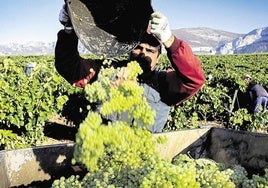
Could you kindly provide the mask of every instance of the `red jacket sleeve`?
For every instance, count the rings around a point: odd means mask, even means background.
[[[55,49],[55,65],[56,69],[61,76],[62,76],[70,83],[80,87],[85,87],[86,83],[90,83],[96,79],[96,76],[100,68],[101,64],[102,63],[89,59],[85,59],[80,56],[78,50],[78,38],[75,33],[74,31],[70,33],[66,33],[64,30],[60,30],[58,33],[57,37],[57,41]]]
[[[193,96],[197,91],[201,89],[201,88],[205,82],[205,77],[200,62],[197,58],[193,53],[189,45],[185,41],[180,40],[175,37],[174,41],[170,48],[167,49],[167,55],[174,69],[173,71],[168,71],[166,77],[166,81],[168,84],[168,90],[167,103],[169,104],[178,105]]]

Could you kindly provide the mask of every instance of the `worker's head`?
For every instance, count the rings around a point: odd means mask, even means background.
[[[142,38],[139,44],[131,51],[130,58],[132,60],[136,60],[140,65],[144,72],[148,72],[154,70],[156,67],[156,65],[160,57],[161,51],[161,45],[159,41],[151,34],[145,33]]]
[[[245,74],[247,75],[244,75],[244,81],[246,84],[250,84],[249,83],[251,79],[251,76],[249,74]]]

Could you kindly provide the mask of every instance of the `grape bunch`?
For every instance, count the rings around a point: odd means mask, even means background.
[[[245,168],[240,165],[233,165],[232,167],[225,170],[226,174],[228,174],[229,175],[232,182],[234,182],[237,187],[243,186],[242,185],[242,183],[246,181],[248,178],[247,179],[248,174]]]
[[[147,102],[145,97],[143,95],[143,87],[138,84],[137,80],[137,76],[143,72],[139,65],[136,61],[132,61],[127,64],[127,67],[120,68],[108,67],[102,69],[98,76],[98,80],[93,83],[86,86],[85,89],[86,98],[92,103],[99,103],[99,113],[103,118],[114,120],[115,118],[129,122],[132,122],[132,125],[136,125],[146,127],[153,124],[154,122],[155,113]],[[118,75],[118,79],[123,79],[124,81],[119,84],[113,84],[115,81],[113,76]]]
[[[78,175],[72,175],[68,178],[62,177],[61,178],[54,181],[52,185],[53,188],[65,188],[69,187],[72,188],[70,187],[82,188],[83,186],[82,182],[80,180],[80,176]]]
[[[266,168],[264,169],[265,173],[263,176],[257,174],[253,174],[251,181],[249,180],[243,184],[245,188],[250,188],[256,186],[254,187],[261,188],[268,188],[268,168]]]

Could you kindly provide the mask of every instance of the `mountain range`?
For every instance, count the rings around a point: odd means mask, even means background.
[[[268,27],[264,27],[253,30],[246,34],[235,33],[203,27],[199,27],[197,28],[185,28],[173,30],[172,31],[176,37],[186,41],[190,45],[192,49],[195,54],[232,54],[255,53],[259,53],[268,52]],[[19,43],[11,43],[3,45],[0,44],[0,56],[17,55],[54,55],[55,42],[38,42],[34,41],[21,44]],[[85,47],[80,43],[79,46],[79,53],[89,53]]]
[[[255,29],[246,34],[241,34],[224,31],[207,28],[198,28],[184,29],[174,30],[173,32],[177,37],[182,39],[188,42],[192,49],[194,53],[199,54],[233,54],[256,53],[263,53],[268,52],[268,27],[264,27]]]

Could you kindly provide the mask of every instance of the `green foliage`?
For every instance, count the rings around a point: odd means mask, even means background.
[[[230,128],[232,128],[236,130],[247,130],[246,124],[247,125],[248,125],[250,121],[251,123],[252,121],[252,115],[248,113],[247,109],[243,108],[242,108],[240,109],[239,109],[233,113],[233,114],[230,118]]]
[[[207,85],[213,88],[205,93],[210,96],[214,94],[213,89],[218,91],[222,93],[212,98],[208,106],[214,110],[217,113],[214,115],[210,112],[212,119],[220,122],[227,127],[240,130],[246,130],[251,131],[259,129],[259,130],[263,129],[264,131],[267,124],[264,120],[260,121],[260,119],[264,119],[267,117],[263,114],[253,114],[249,113],[249,108],[248,104],[249,102],[246,98],[242,98],[245,96],[245,90],[246,86],[243,80],[243,76],[246,74],[252,75],[253,81],[262,85],[267,89],[268,83],[266,76],[268,68],[268,64],[266,63],[268,58],[268,54],[244,54],[240,55],[222,55],[218,56],[214,55],[204,55],[198,56],[201,62],[206,75],[212,75],[212,78],[208,80]],[[230,112],[232,103],[231,96],[232,98],[236,90],[240,91],[232,112],[231,110]],[[199,102],[200,106],[202,106],[204,102]],[[201,93],[202,95],[202,91],[197,94],[197,98]]]
[[[246,86],[243,80],[244,74],[249,74],[253,77],[253,81],[262,85],[268,90],[267,70],[268,72],[268,54],[244,54],[240,55],[199,55],[198,57],[201,62],[204,72],[207,78],[206,82],[202,89],[192,98],[186,101],[181,105],[171,110],[170,116],[165,130],[176,130],[197,127],[201,124],[192,124],[193,113],[198,113],[198,121],[215,121],[226,127],[241,130],[246,130],[250,131],[263,130],[267,127],[267,116],[264,114],[259,114],[257,115],[249,113],[248,99],[244,99]],[[166,55],[161,60],[160,68],[164,68],[169,66],[169,65]],[[232,106],[233,97],[236,90],[240,90],[238,97],[235,101],[234,106]]]
[[[201,122],[215,121],[227,127],[239,130],[258,131],[267,129],[267,113],[251,114],[246,100],[242,98],[245,93],[246,84],[243,81],[243,74],[249,74],[253,77],[253,81],[262,85],[267,89],[268,83],[267,77],[268,67],[268,54],[245,54],[241,55],[198,55],[203,67],[207,80],[203,88],[194,95],[191,99],[186,101],[181,105],[177,107],[172,107],[169,116],[165,131],[186,129],[199,127]],[[65,113],[68,110],[66,105],[69,99],[75,95],[79,95],[79,100],[84,98],[84,91],[79,88],[75,88],[65,81],[56,71],[54,67],[54,56],[11,56],[9,57],[0,57],[0,73],[1,77],[0,82],[0,129],[6,130],[10,130],[20,138],[25,139],[27,144],[34,145],[41,144],[45,138],[43,134],[43,128],[45,123],[52,115]],[[83,100],[79,106],[76,102],[69,105],[72,109],[77,109],[77,113],[84,114],[78,117],[83,119],[77,120],[77,125],[82,122],[86,115],[85,104]],[[30,76],[26,76],[25,71],[25,67],[28,62],[35,62],[36,66]],[[158,66],[163,69],[171,67],[166,55],[163,55]],[[238,101],[237,99],[232,107],[233,97],[236,90],[239,90]],[[103,91],[100,89],[94,91],[99,94]],[[109,94],[116,94],[115,90]],[[96,57],[86,56],[92,58],[100,58]],[[136,112],[136,116],[140,115]],[[2,143],[1,147],[5,147]]]
[[[24,141],[26,140],[21,139],[18,135],[14,133],[10,130],[6,130],[0,129],[0,150],[5,149],[21,148],[25,148],[30,146],[29,144]]]
[[[81,118],[75,122],[78,126],[83,120],[87,113],[83,90],[73,87],[62,78],[56,71],[54,67],[54,56],[11,56],[9,57],[0,57],[0,73],[1,77],[0,82],[0,129],[10,130],[19,137],[26,140],[27,144],[34,145],[41,144],[45,138],[43,134],[43,128],[46,121],[55,114],[66,115],[66,118],[72,120],[72,116]],[[249,74],[253,77],[253,81],[262,85],[267,89],[268,81],[266,75],[268,71],[268,63],[267,65],[268,54],[244,54],[242,55],[199,55],[207,80],[205,84],[201,90],[189,100],[177,107],[172,107],[169,116],[165,131],[195,128],[200,126],[200,121],[204,122],[215,121],[229,128],[240,130],[256,131],[267,129],[267,113],[261,114],[251,114],[246,103],[240,96],[244,95],[246,86],[243,80],[243,74]],[[29,77],[25,75],[25,67],[28,62],[35,62],[36,66]],[[171,67],[166,55],[162,55],[159,67],[163,69]],[[232,109],[232,100],[235,90],[239,90],[238,103],[237,101]],[[76,102],[68,104],[70,97],[77,95]],[[107,93],[116,95],[116,90]],[[102,93],[100,88],[94,92]],[[77,114],[69,114],[65,112],[72,113],[77,110]],[[79,106],[77,100],[83,100]],[[116,106],[111,103],[110,106]],[[133,115],[139,116],[133,112]],[[1,147],[5,147],[2,143]],[[77,115],[79,113],[84,115]],[[104,93],[104,99],[106,94]]]
[[[268,111],[267,111],[263,113],[257,113],[253,115],[252,119],[252,123],[248,125],[247,130],[253,132],[255,132],[261,130],[266,130],[267,132],[268,124]]]
[[[68,99],[68,95],[70,87],[68,87],[63,79],[56,72],[53,62],[53,57],[46,56],[42,57],[32,57],[12,56],[14,57],[0,58],[0,72],[1,76],[0,83],[0,91],[1,95],[0,106],[0,128],[2,129],[17,130],[12,134],[17,134],[20,138],[30,145],[40,145],[45,139],[43,131],[44,126],[49,117],[54,116],[59,113],[65,103]],[[36,65],[28,77],[25,73],[25,67],[28,62],[36,62]],[[5,149],[5,143],[2,144]],[[6,146],[8,147],[8,142]]]

